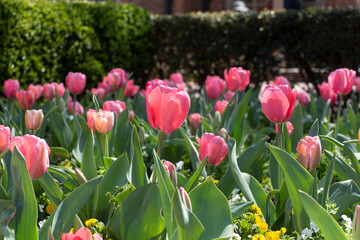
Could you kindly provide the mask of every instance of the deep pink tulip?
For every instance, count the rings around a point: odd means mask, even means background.
[[[288,133],[289,137],[291,135],[294,129],[294,128],[291,122],[286,122],[286,126]],[[275,124],[275,131],[277,134],[278,130],[278,126],[279,125]]]
[[[43,117],[44,117],[43,113],[41,109],[37,110],[26,110],[25,115],[25,122],[26,128],[32,130],[36,130],[40,128],[43,121]]]
[[[180,127],[185,120],[190,109],[190,98],[188,94],[184,91],[179,90],[179,89],[161,85],[156,86],[151,84],[147,84],[146,95],[146,100],[147,118],[149,123],[152,128],[159,129],[168,134],[174,131]]]
[[[323,82],[321,85],[319,84],[318,83],[318,87],[320,91],[320,95],[324,102],[327,102],[329,98],[330,100],[331,98],[331,104],[335,104],[336,101],[338,96],[327,82]]]
[[[227,88],[231,91],[235,92],[236,91],[242,91],[250,82],[250,71],[244,69],[240,67],[236,68],[237,67],[233,67],[229,69],[229,73],[227,73],[226,69],[224,72],[224,77],[227,84]]]
[[[43,85],[43,89],[44,97],[45,99],[51,101],[56,95],[56,91],[59,98],[63,96],[65,92],[65,88],[63,84],[63,83],[58,84],[58,83],[53,82],[51,83],[47,83]]]
[[[31,91],[27,90],[23,90],[16,93],[16,97],[20,107],[24,110],[31,109],[33,105],[35,102],[35,94]]]
[[[24,157],[26,161],[27,167],[31,178],[34,179],[40,178],[49,167],[49,161],[50,149],[45,140],[32,135],[26,135],[24,136],[12,137],[10,144],[10,149],[12,153],[15,146],[17,147]]]
[[[310,102],[310,96],[307,92],[303,91],[302,91],[298,93],[297,96],[299,102],[301,106],[308,106]]]
[[[284,85],[276,86],[268,85],[267,84],[261,98],[261,103],[263,111],[266,116],[271,122],[276,123],[280,123],[285,122],[290,120],[293,114],[295,106],[296,97],[297,93],[295,89],[291,90],[290,86]]]
[[[222,93],[224,92],[225,88],[225,81],[218,76],[207,76],[205,81],[205,85],[206,93],[209,98],[213,100],[215,100],[219,99]]]
[[[131,97],[135,95],[139,90],[140,87],[139,86],[134,84],[134,80],[129,80],[126,85],[125,91],[124,93],[125,97]]]
[[[85,227],[83,227],[78,230],[72,233],[63,233],[62,236],[62,240],[102,240],[102,236],[97,233],[96,232],[93,236],[93,239],[92,236],[91,231]]]
[[[189,124],[191,129],[194,131],[196,131],[198,128],[201,122],[201,115],[198,113],[193,113],[192,115],[191,113],[188,119]]]
[[[286,77],[282,76],[278,76],[275,78],[274,85],[278,86],[281,85],[286,85],[290,87],[291,89],[291,85],[289,81]]]
[[[9,79],[4,82],[4,91],[6,98],[16,98],[16,94],[20,89],[20,85],[18,81],[18,80]]]
[[[330,73],[328,77],[328,82],[334,91],[338,94],[348,94],[351,92],[354,81],[356,76],[356,72],[354,70],[350,70],[346,68],[341,68],[343,69],[338,69]]]
[[[207,156],[208,156],[207,163],[215,165],[218,165],[226,156],[228,152],[228,146],[222,137],[218,136],[213,135],[215,134],[209,133],[204,133],[201,138],[202,139],[196,138],[198,142],[200,148],[199,149],[199,157],[201,161]]]
[[[0,154],[2,153],[9,148],[10,144],[10,128],[6,126],[0,125]]]
[[[94,116],[95,126],[96,130],[100,133],[106,134],[110,132],[112,130],[114,123],[114,116],[113,112],[107,111],[98,111]]]
[[[226,91],[224,94],[224,98],[228,101],[230,101],[233,97],[235,93],[231,91]]]
[[[228,101],[226,100],[224,100],[220,101],[220,100],[216,102],[214,109],[215,112],[219,111],[221,116],[222,114],[223,116],[223,114],[225,110],[227,105],[228,105]]]
[[[91,92],[95,95],[100,99],[103,99],[105,96],[105,89],[101,88],[93,88],[92,87]]]
[[[123,69],[119,68],[115,68],[110,71],[107,76],[107,79],[110,85],[114,88],[121,88],[125,83],[127,79],[127,75],[125,71]]]
[[[79,72],[72,73],[74,72],[69,72],[67,76],[66,77],[66,86],[72,94],[80,94],[84,91],[86,83],[86,75]]]
[[[75,110],[76,114],[82,115],[84,113],[84,109],[82,105],[81,106],[80,102],[76,101],[75,106]],[[68,102],[68,110],[70,114],[73,114],[74,103],[71,97],[69,97]]]
[[[103,104],[103,108],[104,110],[114,112],[119,116],[121,112],[122,112],[126,109],[126,105],[125,102],[118,100],[114,100],[116,101],[105,101]]]
[[[35,99],[37,100],[41,97],[43,90],[43,86],[37,84],[37,85],[30,84],[27,89],[28,90],[32,91],[35,95]]]
[[[307,136],[305,138],[300,140],[296,149],[297,149],[298,155],[298,162],[305,168],[311,170],[315,169],[318,165],[320,161],[321,157],[321,145],[320,138],[317,136],[313,137]]]
[[[358,93],[360,93],[360,77],[356,77],[354,81],[355,91]]]
[[[176,188],[177,184],[177,179],[176,166],[172,163],[168,161],[165,161],[163,164],[164,167],[167,173],[167,174],[169,177],[175,188]]]

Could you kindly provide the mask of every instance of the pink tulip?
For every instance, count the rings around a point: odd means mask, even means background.
[[[133,120],[135,116],[135,115],[134,111],[130,110],[129,112],[128,119],[130,122],[133,122]]]
[[[221,100],[217,101],[214,108],[215,112],[219,111],[220,113],[221,116],[224,112],[228,104],[228,101],[226,100],[219,101]]]
[[[121,112],[122,112],[126,109],[126,105],[125,102],[118,100],[114,101],[105,101],[103,104],[103,109],[107,111],[114,112],[119,116]]]
[[[209,133],[204,133],[201,138],[202,139],[196,138],[200,147],[199,150],[199,157],[201,161],[207,156],[208,156],[207,163],[215,165],[218,165],[226,156],[228,152],[228,146],[222,137],[218,136],[213,135],[215,134]]]
[[[291,122],[286,122],[286,126],[288,133],[289,137],[291,135],[294,129],[294,128]],[[278,126],[279,125],[275,124],[275,131],[277,134],[278,130]]]
[[[321,145],[320,138],[317,136],[313,137],[307,136],[305,138],[300,140],[296,149],[297,149],[298,153],[298,162],[305,168],[311,170],[315,169],[318,165],[320,161],[321,157]]]
[[[4,82],[4,91],[6,98],[16,98],[16,91],[17,93],[20,89],[20,85],[18,81],[18,80],[9,79]]]
[[[76,101],[75,106],[75,110],[76,114],[82,115],[84,112],[83,106],[79,103],[81,102]],[[74,103],[71,97],[69,97],[68,102],[68,110],[70,114],[73,114]]]
[[[33,105],[35,102],[35,95],[32,91],[24,90],[23,90],[18,92],[17,91],[16,96],[17,100],[21,108],[22,109],[24,110],[31,109]]]
[[[170,75],[170,79],[169,80],[165,80],[166,84],[171,87],[178,88],[180,90],[184,90],[184,86],[185,87],[183,82],[183,78],[181,73],[174,73]]]
[[[219,99],[222,93],[224,92],[225,88],[225,81],[218,76],[207,76],[205,82],[205,87],[207,95],[210,99],[215,100]]]
[[[147,90],[144,89],[140,90],[140,95],[144,97],[145,99],[146,97],[146,91]]]
[[[95,118],[97,111],[93,109],[90,109],[88,110],[86,115],[87,115],[88,128],[92,130],[93,131],[95,131]],[[101,109],[100,111],[102,111]]]
[[[224,77],[227,84],[227,86],[229,90],[234,92],[237,91],[242,91],[250,82],[250,71],[240,68],[242,67],[235,68],[237,67],[231,67],[228,74],[226,70],[224,72]]]
[[[157,86],[151,84],[147,84],[146,95],[146,100],[147,118],[149,123],[152,128],[159,129],[168,134],[174,131],[180,127],[185,120],[190,109],[190,98],[188,94],[184,91],[179,90],[179,89],[161,85]]]
[[[271,122],[276,123],[280,123],[285,122],[290,120],[293,114],[295,106],[296,97],[297,93],[295,89],[291,90],[291,88],[286,85],[282,85],[278,86],[267,85],[262,95],[261,99],[261,103],[263,111],[266,116]]]
[[[48,83],[44,84],[43,89],[44,94],[44,98],[50,101],[54,98],[55,98],[57,92],[58,97],[62,97],[65,92],[65,88],[63,84],[64,83],[57,84],[59,83],[51,82],[53,83]]]
[[[198,113],[194,113],[190,115],[188,119],[190,127],[193,131],[196,131],[198,128],[201,122],[201,115]]]
[[[0,125],[0,154],[7,150],[9,148],[10,144],[10,128],[2,125]]]
[[[92,235],[90,230],[85,227],[83,227],[78,230],[72,233],[63,233],[62,236],[62,240],[102,240],[102,236],[97,233],[94,234],[92,239]]]
[[[356,72],[352,70],[350,70],[346,68],[341,68],[343,69],[338,69],[330,73],[328,77],[328,82],[334,91],[338,94],[348,94],[351,92],[354,81],[356,76]]]
[[[24,156],[31,179],[36,179],[41,177],[48,168],[49,166],[49,161],[50,149],[45,140],[32,135],[26,135],[24,136],[12,137],[10,144],[10,149],[13,154],[14,147],[16,146],[22,154]]]
[[[35,99],[37,100],[41,97],[43,90],[43,86],[39,85],[36,85],[30,84],[27,89],[28,90],[32,91],[35,95]]]
[[[70,71],[66,77],[66,86],[72,94],[80,94],[84,91],[86,83],[86,76],[83,74],[79,72],[74,72],[76,73],[71,72]]]
[[[226,93],[225,91],[224,98],[228,101],[230,101],[233,97],[235,93],[231,91],[227,91]]]
[[[91,92],[95,95],[100,99],[103,99],[105,96],[105,89],[101,88],[93,88],[92,87]]]
[[[124,92],[125,97],[131,97],[135,95],[139,90],[140,87],[138,85],[134,85],[134,80],[129,80],[126,85],[125,92],[125,94]]]
[[[172,163],[168,161],[165,161],[163,164],[164,167],[167,173],[167,174],[169,177],[175,188],[176,188],[177,184],[177,179],[176,166]]]
[[[164,80],[158,79],[154,79],[152,80],[147,82],[146,84],[146,88],[147,90],[150,85],[151,87],[151,89],[153,89],[158,86],[160,85],[167,86],[166,82]],[[147,92],[145,89],[145,96],[143,97],[146,97],[146,92]]]
[[[126,74],[126,73],[123,69],[119,68],[115,68],[110,71],[107,76],[107,81],[108,79],[109,85],[110,85],[114,88],[121,88],[125,83],[127,79]]]
[[[103,77],[103,82],[102,82],[98,84],[98,88],[100,88],[104,89],[106,94],[112,93],[113,92],[115,88],[111,85],[107,77]]]
[[[274,85],[278,86],[281,85],[286,85],[290,87],[291,89],[291,85],[289,81],[286,77],[282,76],[277,76],[275,79]]]
[[[36,130],[40,128],[43,121],[43,117],[44,117],[42,110],[41,109],[39,110],[26,110],[25,115],[25,124],[27,129],[32,130]]]
[[[299,102],[301,106],[305,106],[309,105],[310,101],[310,96],[307,92],[303,91],[302,91],[298,93],[297,97]]]
[[[95,127],[98,132],[101,133],[105,134],[109,133],[112,129],[114,124],[114,116],[113,112],[107,111],[98,111],[94,117],[95,125]]]
[[[318,87],[320,91],[320,95],[324,102],[327,102],[329,98],[330,100],[331,98],[331,104],[335,104],[336,101],[338,96],[327,82],[323,82],[320,86],[318,83]]]
[[[190,198],[188,194],[184,188],[182,187],[180,187],[179,190],[180,195],[181,199],[181,200],[186,207],[191,211],[192,211],[192,206]]]
[[[360,77],[356,77],[354,81],[355,89],[356,92],[359,93],[360,93]]]

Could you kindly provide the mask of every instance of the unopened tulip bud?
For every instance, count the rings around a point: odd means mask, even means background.
[[[35,130],[39,129],[42,123],[44,115],[43,114],[43,113],[41,109],[39,110],[26,110],[25,117],[25,124],[27,129],[31,130]]]
[[[192,206],[191,201],[185,189],[181,187],[180,186],[179,190],[181,198],[182,201],[189,210],[192,211]]]
[[[145,142],[145,138],[146,140],[145,135],[145,131],[143,126],[141,126],[139,130],[139,134],[138,132],[139,136],[139,140],[141,144],[141,146],[143,146]]]
[[[79,184],[80,185],[81,185],[87,182],[87,180],[85,176],[84,175],[81,170],[75,167],[74,172],[75,170],[76,177]]]
[[[225,139],[226,139],[227,134],[227,130],[225,128],[221,128],[219,134],[219,135]]]
[[[360,218],[359,220],[360,216],[360,206],[358,205],[357,204],[355,211],[353,219],[353,232],[352,239],[355,240],[360,240]]]
[[[191,130],[196,131],[198,128],[201,122],[201,115],[198,113],[194,113],[189,116],[188,120]]]
[[[170,162],[169,161],[165,161],[163,164],[166,171],[169,177],[175,188],[176,188],[177,184],[177,179],[176,166]]]
[[[301,165],[305,168],[311,170],[315,169],[318,165],[320,161],[321,157],[321,143],[319,137],[317,136],[313,137],[307,136],[305,138],[300,140],[297,147],[298,155],[298,160]]]
[[[213,125],[215,129],[218,129],[219,125],[220,127],[221,121],[221,115],[219,111],[216,111],[215,114],[214,121]]]

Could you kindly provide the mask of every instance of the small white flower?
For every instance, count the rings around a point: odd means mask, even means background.
[[[319,190],[318,188],[318,193],[322,192],[324,190],[322,186]]]
[[[312,236],[313,232],[313,231],[307,228],[306,228],[302,230],[301,235],[302,239],[305,239],[303,240],[307,239]]]
[[[316,233],[319,231],[319,227],[312,221],[311,220],[310,226],[312,230]]]
[[[241,236],[239,234],[235,233],[233,234],[231,239],[234,240],[241,240]]]
[[[239,202],[237,201],[241,199],[239,194],[236,194],[234,197],[229,200],[230,203],[234,203]]]
[[[177,172],[178,170],[182,170],[182,169],[184,165],[184,161],[180,161],[176,163],[176,168]]]
[[[43,224],[45,223],[47,219],[45,219],[43,220],[38,222],[39,226],[39,228],[42,228]]]

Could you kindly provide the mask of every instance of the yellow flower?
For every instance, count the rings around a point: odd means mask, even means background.
[[[265,234],[266,240],[279,240],[280,238],[278,233],[276,232],[269,231],[271,232],[266,232]]]
[[[253,236],[252,239],[253,240],[266,240],[264,236],[265,235],[259,234],[257,234]]]
[[[92,218],[88,220],[85,222],[86,227],[91,228],[89,227],[94,227],[98,222],[98,220],[94,218]]]
[[[251,211],[255,211],[256,213],[261,215],[262,213],[261,209],[255,205],[252,205],[250,209]]]
[[[256,205],[252,205],[250,209],[252,211],[256,210],[257,206],[256,208]]]
[[[283,227],[283,228],[280,229],[281,234],[285,234],[287,230],[287,229]]]
[[[50,204],[46,206],[46,211],[48,215],[51,215],[56,208],[54,204],[52,203],[50,203]]]
[[[256,224],[262,231],[267,231],[268,228],[268,224],[257,214],[255,214],[255,218]]]
[[[71,162],[69,162],[65,164],[64,167],[68,168],[69,166],[70,168]]]
[[[214,180],[214,184],[217,184],[219,181],[220,180]]]
[[[73,233],[74,229],[72,227],[69,233]]]

